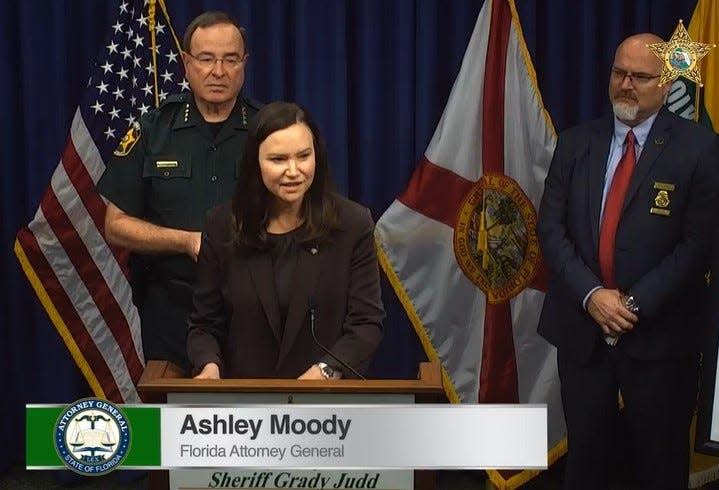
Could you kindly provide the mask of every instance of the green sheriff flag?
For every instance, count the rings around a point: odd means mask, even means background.
[[[667,102],[668,109],[685,118],[694,120],[719,132],[719,55],[711,52],[700,60],[700,70],[703,87],[699,87],[692,81],[682,77],[674,81]],[[691,40],[708,44],[719,44],[719,0],[698,0],[687,31]]]
[[[702,60],[700,71],[704,85],[700,94],[699,107],[698,106],[699,116],[698,121],[713,128],[717,132],[719,132],[719,57],[716,52],[710,54]],[[688,30],[690,38],[711,44],[719,44],[719,0],[699,0],[692,17]]]
[[[667,105],[669,110],[681,116],[712,128],[719,133],[719,49],[709,52],[700,62],[700,71],[703,87],[699,87],[693,82],[682,77],[675,80],[668,98]],[[698,0],[687,30],[692,41],[710,44],[719,44],[719,0]],[[719,459],[692,451],[690,458],[690,469],[689,488],[698,488],[710,482],[719,480]],[[690,431],[692,450],[694,445],[695,418]]]

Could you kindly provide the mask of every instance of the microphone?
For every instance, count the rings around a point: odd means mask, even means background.
[[[310,328],[312,337],[314,342],[318,346],[327,354],[340,364],[344,368],[362,380],[366,380],[366,378],[346,362],[339,358],[320,342],[317,337],[315,332],[316,318],[316,305],[311,301],[309,306],[310,310]]]

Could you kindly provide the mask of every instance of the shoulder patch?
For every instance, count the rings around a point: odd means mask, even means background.
[[[128,155],[140,139],[141,135],[141,127],[138,121],[133,123],[133,124],[122,138],[117,148],[113,154],[119,157],[123,157]]]

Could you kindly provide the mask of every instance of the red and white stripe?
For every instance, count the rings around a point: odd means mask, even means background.
[[[133,304],[125,267],[126,253],[110,248],[103,236],[105,203],[94,187],[105,166],[78,110],[73,119],[69,141],[34,218],[29,225],[18,233],[15,250],[25,271],[78,365],[87,378],[95,394],[117,402],[134,403],[140,401],[135,385],[142,373],[143,361],[139,316]]]

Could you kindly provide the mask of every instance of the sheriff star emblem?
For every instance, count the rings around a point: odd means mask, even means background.
[[[668,42],[650,44],[646,46],[663,62],[660,85],[671,82],[680,76],[687,78],[702,86],[701,78],[698,63],[708,52],[717,46],[691,41],[681,19]]]

